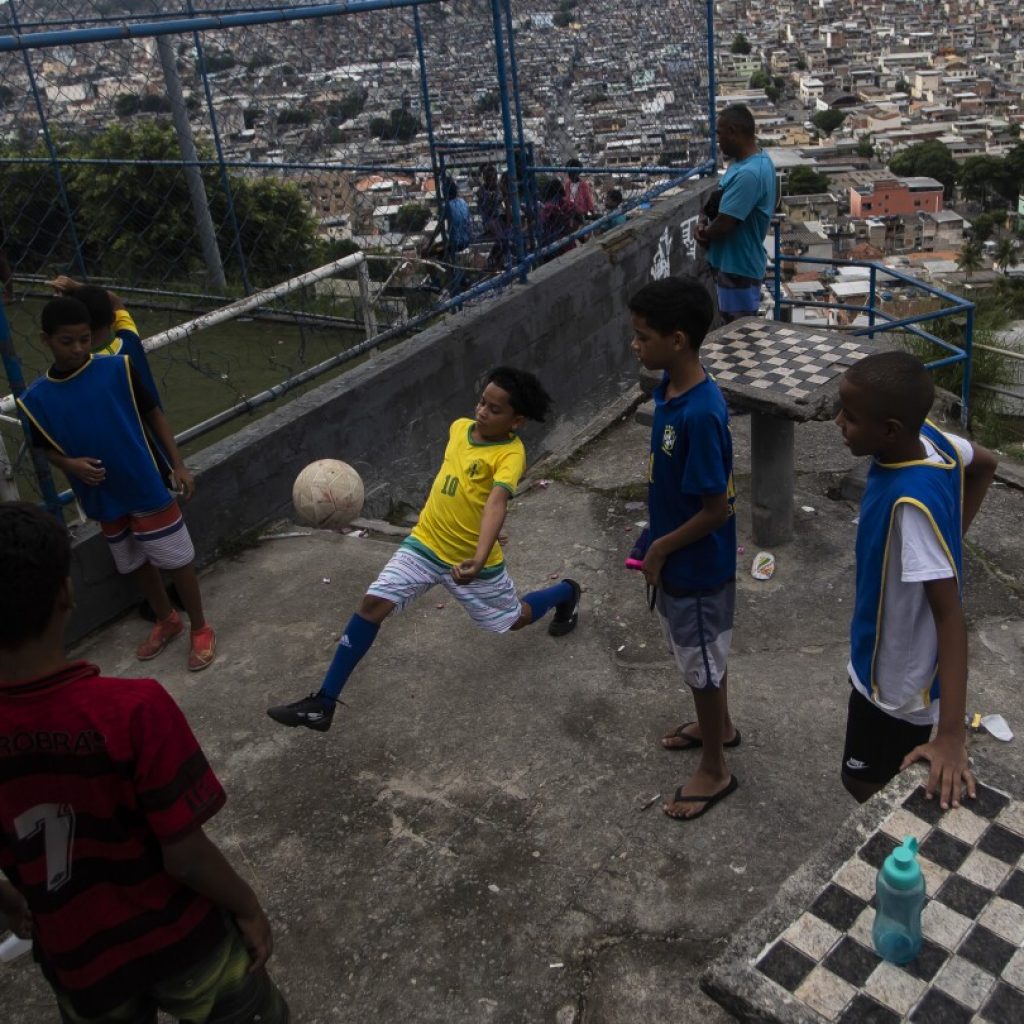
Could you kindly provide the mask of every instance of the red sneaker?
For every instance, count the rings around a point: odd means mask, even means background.
[[[198,630],[192,630],[190,634],[191,644],[188,660],[188,669],[192,672],[200,671],[208,667],[215,660],[216,640],[215,632],[209,624]]]
[[[167,618],[156,622],[146,640],[137,647],[136,655],[139,660],[147,661],[157,657],[169,643],[183,632],[184,626],[180,617],[173,609],[171,613]]]

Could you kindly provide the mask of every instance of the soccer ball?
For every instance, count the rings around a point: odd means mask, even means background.
[[[364,499],[364,489],[362,481],[357,471],[345,462],[332,459],[322,459],[308,465],[300,472],[293,485],[292,498],[295,511],[304,522],[316,528],[339,529],[351,523],[361,512]]]

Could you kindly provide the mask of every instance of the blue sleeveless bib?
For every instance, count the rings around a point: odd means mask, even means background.
[[[883,619],[884,584],[894,517],[900,504],[913,505],[925,514],[955,573],[958,586],[962,592],[962,525],[963,465],[955,448],[933,424],[926,422],[921,432],[935,447],[943,460],[942,464],[919,461],[895,464],[872,463],[861,504],[856,544],[856,595],[851,627],[851,662],[861,685],[870,687],[870,697],[877,702],[882,698],[875,672],[880,627]],[[939,696],[937,664],[931,682],[922,694],[923,706]]]

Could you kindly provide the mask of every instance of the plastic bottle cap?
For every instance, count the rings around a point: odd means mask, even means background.
[[[921,877],[921,869],[916,857],[918,846],[917,840],[910,836],[906,836],[902,845],[894,849],[885,860],[883,867],[883,877],[890,886],[896,889],[911,889],[917,885]]]

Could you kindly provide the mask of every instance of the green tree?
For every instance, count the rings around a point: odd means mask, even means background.
[[[492,113],[498,111],[500,104],[500,94],[498,90],[492,88],[476,99],[475,106],[476,111],[480,113]]]
[[[958,165],[947,147],[938,141],[929,141],[911,146],[899,153],[890,160],[889,167],[894,174],[902,176],[921,176],[934,178],[942,183],[946,199],[951,198],[956,181]]]
[[[734,54],[745,55],[751,54],[752,46],[743,34],[737,33],[734,37],[731,44],[730,52]]]
[[[981,203],[984,210],[988,211],[993,201],[1005,200],[1006,182],[1006,170],[1004,162],[1001,158],[985,155],[968,157],[960,167],[957,180],[963,195],[967,199]]]
[[[419,120],[410,111],[400,108],[396,108],[391,110],[388,118],[375,117],[371,120],[369,128],[371,137],[390,139],[406,142],[410,140],[420,131],[421,127]]]
[[[171,106],[169,98],[165,95],[152,93],[145,93],[138,99],[138,110],[142,113],[165,113],[170,112]]]
[[[257,121],[265,115],[265,109],[256,105],[251,105],[244,108],[243,113],[243,121],[245,129],[252,129],[255,125]]]
[[[135,94],[123,93],[116,96],[113,106],[115,115],[119,117],[126,117],[131,116],[137,113],[139,109],[139,99]]]
[[[207,73],[215,73],[233,68],[236,64],[236,58],[229,52],[226,51],[221,53],[205,53],[205,65]]]
[[[430,219],[431,214],[429,209],[424,205],[415,203],[401,205],[393,221],[393,230],[403,234],[412,234],[422,231]]]
[[[285,108],[277,113],[277,121],[278,125],[292,125],[307,126],[312,122],[313,116],[309,110],[297,108]]]
[[[328,117],[341,121],[349,120],[359,115],[364,109],[368,94],[363,88],[357,88],[347,92],[343,97],[328,102],[326,110]]]
[[[793,196],[798,195],[818,194],[827,192],[830,182],[828,176],[819,172],[809,166],[796,166],[789,171],[784,187],[784,194]]]
[[[957,265],[965,273],[968,280],[972,277],[973,273],[983,266],[983,251],[980,244],[976,242],[969,242],[964,244],[957,259]]]
[[[842,124],[846,117],[846,112],[831,108],[826,110],[817,112],[811,119],[814,125],[827,136],[830,136],[834,130]]]
[[[1007,270],[1018,265],[1020,261],[1018,252],[1015,240],[1010,237],[1005,237],[999,241],[994,257],[994,264],[998,268],[1005,274]]]
[[[572,22],[572,16],[567,10],[559,9],[554,15],[552,21],[555,26],[561,28],[567,27]]]
[[[997,224],[996,218],[992,215],[987,213],[982,213],[975,217],[971,225],[971,230],[974,241],[980,244],[990,239],[995,231]]]
[[[866,135],[858,139],[857,150],[857,155],[862,158],[869,159],[874,158],[874,147],[870,136]]]
[[[173,127],[167,121],[145,121],[129,128],[116,124],[93,136],[60,141],[62,153],[70,158],[65,180],[89,272],[127,282],[159,283],[170,277],[183,278],[204,266],[185,177],[180,167],[146,162],[179,160],[180,154]],[[240,175],[228,175],[242,248],[253,281],[276,281],[314,265],[316,226],[304,197],[296,186],[269,179],[251,180]],[[220,249],[229,268],[237,242],[218,170],[212,167],[201,170]],[[62,207],[51,202],[45,210],[37,200],[36,211],[49,224],[61,222],[61,234],[67,234]],[[212,160],[210,145],[197,140],[199,160]],[[108,165],[79,161],[119,161]],[[5,176],[4,205],[10,184]],[[52,254],[39,262],[57,262]],[[33,176],[39,178],[39,167],[32,167]]]

